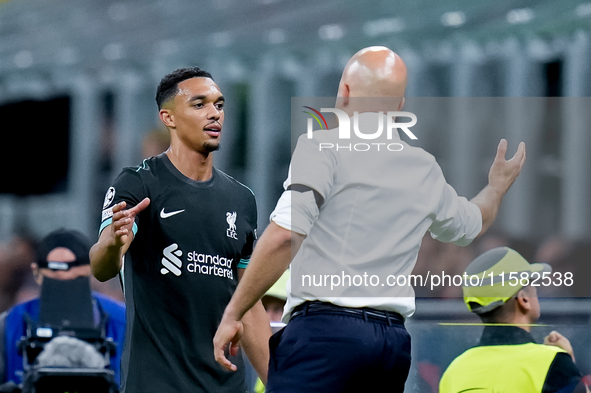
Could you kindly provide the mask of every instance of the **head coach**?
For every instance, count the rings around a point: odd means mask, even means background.
[[[293,154],[285,191],[271,216],[271,221],[255,248],[251,263],[226,310],[214,341],[217,361],[229,370],[235,368],[224,356],[224,350],[230,342],[230,353],[234,352],[242,331],[242,316],[266,291],[292,262],[292,280],[302,263],[337,267],[343,260],[359,265],[370,272],[379,265],[394,269],[401,274],[410,274],[415,263],[422,238],[427,231],[438,240],[464,246],[488,229],[495,219],[502,198],[516,179],[525,160],[525,145],[521,143],[515,156],[505,161],[507,141],[501,140],[489,174],[489,184],[470,201],[459,196],[447,182],[434,158],[423,150],[406,144],[393,132],[392,141],[404,147],[402,151],[353,155],[347,150],[327,149],[319,151],[314,141],[330,139],[337,133],[337,129],[316,131],[313,140],[301,135]],[[410,365],[410,339],[403,321],[414,312],[414,293],[411,286],[404,287],[395,297],[346,297],[303,296],[293,292],[292,284],[284,314],[287,326],[270,339],[270,362],[267,392],[316,392],[381,391],[385,385],[390,391],[403,392]],[[397,54],[385,47],[370,47],[357,52],[346,65],[339,86],[336,107],[353,119],[359,113],[359,123],[379,119],[380,112],[403,108],[407,76],[406,66]],[[371,106],[359,98],[372,97]],[[404,181],[395,179],[403,170]],[[351,255],[359,256],[363,261],[350,259]]]

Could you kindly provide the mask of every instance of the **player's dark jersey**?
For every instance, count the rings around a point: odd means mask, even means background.
[[[140,167],[124,168],[107,193],[103,210],[101,230],[112,221],[112,205],[125,200],[129,209],[146,197],[150,197],[150,205],[136,217],[134,228],[135,237],[124,259],[123,277],[127,310],[128,336],[122,362],[123,391],[127,393],[198,392],[245,392],[244,369],[240,356],[231,360],[240,367],[237,373],[226,372],[214,359],[212,341],[224,310],[236,288],[238,269],[245,267],[251,254],[256,234],[257,213],[254,195],[251,190],[224,173],[214,168],[212,178],[204,182],[196,182],[182,175],[164,154],[145,160]]]

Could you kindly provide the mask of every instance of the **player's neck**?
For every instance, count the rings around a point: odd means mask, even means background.
[[[177,169],[180,172],[186,177],[196,181],[208,181],[212,176],[212,169],[213,157],[211,153],[205,154],[191,150],[181,151],[177,149],[169,148],[166,153],[171,162]]]

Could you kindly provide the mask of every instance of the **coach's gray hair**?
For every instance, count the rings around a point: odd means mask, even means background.
[[[53,339],[45,345],[44,349],[37,358],[37,365],[40,367],[53,367],[76,368],[103,368],[107,365],[105,359],[101,353],[88,343],[75,338],[65,336],[61,336]]]

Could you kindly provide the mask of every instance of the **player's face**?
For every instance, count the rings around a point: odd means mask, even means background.
[[[212,152],[219,148],[220,139],[224,118],[224,98],[218,86],[212,79],[203,77],[194,77],[178,84],[179,92],[174,98],[173,103],[169,109],[173,118],[177,136],[183,144],[196,151],[203,152]]]

